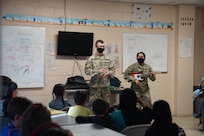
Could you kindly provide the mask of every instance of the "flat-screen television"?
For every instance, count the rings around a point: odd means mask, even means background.
[[[58,34],[58,42],[57,51],[57,55],[77,56],[90,56],[92,55],[93,45],[93,33],[83,32],[73,32],[63,31],[59,31]]]

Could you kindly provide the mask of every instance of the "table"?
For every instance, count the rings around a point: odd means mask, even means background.
[[[68,116],[67,114],[60,114],[62,115],[58,114],[60,115],[55,115],[51,116],[52,121],[60,125],[60,126],[71,125],[77,124],[75,120],[75,117]]]
[[[73,98],[73,94],[77,91],[82,91],[87,93],[88,95],[89,91],[88,89],[68,89],[64,91],[66,91],[66,97],[71,101],[69,102],[73,105],[75,105]],[[113,90],[110,90],[110,91],[112,95],[112,102],[110,103],[114,104],[119,102],[119,94],[126,88],[120,87],[122,88],[117,88]]]
[[[87,93],[90,91],[87,89],[67,89],[65,90],[67,94],[68,95],[73,94],[77,91],[82,91]],[[117,88],[113,90],[110,90],[112,94],[118,94],[122,92],[120,91],[122,91],[126,88],[120,87],[122,88]]]
[[[115,88],[114,90],[110,90],[111,92],[111,94],[119,94],[126,88],[121,87],[119,88]]]
[[[96,124],[90,123],[86,123],[84,124],[78,124],[72,125],[62,126],[63,129],[68,129],[72,132],[74,136],[125,136],[125,135],[118,132],[112,130],[108,128],[106,128],[102,126]]]

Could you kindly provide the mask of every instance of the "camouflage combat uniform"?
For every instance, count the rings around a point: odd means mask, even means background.
[[[104,55],[104,54],[99,56],[99,55],[94,54],[88,59],[85,65],[85,73],[90,76],[91,76],[90,85],[89,83],[90,87],[89,102],[92,103],[93,103],[94,100],[98,98],[101,98],[105,100],[110,104],[111,100],[110,83],[110,78],[114,77],[115,72],[115,68],[113,63],[108,56]],[[110,73],[108,77],[104,78],[103,76],[105,75],[103,73],[99,73],[100,69],[104,68],[105,66],[109,72]]]
[[[148,73],[152,72],[152,68],[147,64],[142,65],[142,66],[137,63],[135,63],[131,65],[125,70],[124,77],[124,78],[127,82],[131,82],[131,88],[136,92],[137,96],[141,96],[141,97],[146,103],[148,107],[152,108],[152,105],[150,93],[150,89],[148,85],[148,77],[152,81],[156,80],[156,75],[152,76],[144,77],[142,81],[141,81],[139,85],[138,86],[135,82],[135,77],[131,76],[130,77],[130,73],[137,72],[142,72],[142,74],[150,74]]]

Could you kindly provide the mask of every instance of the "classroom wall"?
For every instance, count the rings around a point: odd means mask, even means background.
[[[171,22],[175,25],[173,30],[157,29],[150,29],[118,28],[86,26],[60,25],[38,24],[34,23],[6,21],[1,18],[1,24],[11,26],[45,27],[45,45],[51,44],[56,48],[57,44],[56,40],[58,31],[62,31],[64,30],[69,31],[90,32],[94,32],[94,41],[98,39],[103,39],[106,44],[110,44],[111,43],[119,45],[120,51],[120,67],[116,71],[116,75],[122,82],[122,86],[126,87],[130,87],[130,83],[128,83],[123,79],[122,68],[122,34],[125,33],[163,33],[168,34],[168,73],[158,74],[155,82],[150,82],[151,94],[153,102],[159,99],[164,99],[169,102],[173,115],[192,115],[193,110],[192,103],[192,98],[184,101],[177,101],[184,98],[179,92],[181,91],[187,93],[188,97],[191,96],[193,81],[186,90],[179,90],[178,82],[181,78],[185,81],[186,76],[182,78],[182,71],[178,70],[178,66],[175,62],[178,58],[178,41],[176,36],[180,34],[176,30],[178,27],[176,22],[178,10],[176,6],[162,5],[149,5],[152,7],[151,12],[151,19],[136,19],[132,17],[132,3],[110,2],[87,0],[66,0],[66,18],[83,18],[101,20],[131,21],[146,22],[156,21],[163,22]],[[50,56],[45,53],[45,86],[42,88],[35,88],[19,89],[20,94],[36,102],[41,102],[46,105],[52,98],[52,94],[51,96],[53,86],[57,83],[65,83],[68,77],[75,75],[79,75],[80,73],[77,67],[73,67],[74,62],[72,57],[62,57],[56,56],[55,51],[54,54]],[[37,0],[33,1],[17,0],[3,0],[2,3],[1,17],[6,13],[50,17],[64,17],[64,0]],[[78,61],[83,68],[87,58],[79,58]],[[181,105],[185,112],[177,112]],[[49,65],[50,59],[53,61],[51,66]],[[180,78],[176,78],[176,74],[180,74]],[[193,79],[193,74],[187,77]],[[183,67],[188,66],[188,61]],[[90,77],[83,75],[88,80]],[[190,64],[194,63],[191,59]],[[151,46],[155,46],[153,42]],[[149,57],[147,53],[145,57]],[[200,41],[198,44],[200,48]],[[95,53],[95,47],[93,51]],[[73,69],[75,70],[73,74]]]
[[[176,115],[186,115],[184,114],[191,111],[185,106],[187,102],[189,107],[193,107],[193,103],[188,103],[192,98],[192,89],[191,89],[193,85],[193,72],[194,48],[194,41],[195,23],[195,19],[191,20],[193,21],[188,21],[188,19],[186,18],[192,17],[190,18],[195,18],[195,6],[191,5],[180,5],[176,8],[177,10],[176,15],[177,20],[176,21],[177,26],[176,33],[176,38],[175,42],[176,46],[175,72],[174,81],[175,86],[174,90],[177,90],[174,95],[175,109],[174,111]],[[181,21],[182,18],[184,18],[184,21]],[[191,23],[191,25],[187,24]]]

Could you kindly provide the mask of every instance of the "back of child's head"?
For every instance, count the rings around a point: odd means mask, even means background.
[[[154,119],[155,122],[165,124],[170,124],[172,123],[172,119],[171,110],[169,105],[168,102],[167,102],[164,100],[157,100],[159,101],[155,101],[153,105],[153,109]]]
[[[53,93],[53,100],[55,95],[56,98],[61,98],[61,99],[64,105],[64,98],[65,86],[62,84],[56,84],[53,89],[52,95]]]
[[[2,99],[11,99],[12,97],[12,92],[16,90],[18,87],[16,83],[12,81],[10,82],[9,81],[5,82],[2,86]]]
[[[81,105],[84,104],[87,99],[87,94],[83,92],[79,91],[76,91],[74,94],[74,100],[77,105]]]
[[[13,121],[16,115],[20,115],[21,116],[24,112],[32,103],[31,101],[26,98],[20,97],[14,97],[16,98],[12,98],[8,105],[7,109],[8,117],[12,119]]]
[[[41,125],[36,129],[32,132],[31,136],[69,136],[69,134],[57,124],[52,122],[47,122],[49,123],[45,123]]]
[[[93,102],[92,109],[94,114],[97,115],[105,115],[108,110],[109,106],[109,105],[105,100],[101,99],[97,99]]]
[[[129,88],[127,88],[121,92],[119,102],[119,107],[122,111],[126,111],[129,112],[136,108],[137,100],[137,96],[135,92],[133,92],[135,91]]]
[[[21,119],[20,130],[20,136],[30,136],[32,132],[33,131],[41,125],[47,122],[51,122],[51,116],[49,110],[44,106],[40,103],[35,103],[37,104],[33,104],[29,106],[23,114]]]
[[[16,83],[12,81],[7,83],[3,86],[2,90],[3,88],[2,93],[3,91],[3,99],[5,100],[3,104],[3,111],[5,116],[8,116],[7,109],[7,107],[9,103],[12,98],[17,96],[17,89],[18,87]]]
[[[56,84],[53,89],[53,90],[52,94],[56,96],[57,97],[62,97],[64,94],[65,90],[65,86],[62,84]]]
[[[1,97],[0,98],[2,99],[4,95],[5,89],[6,89],[5,86],[8,86],[12,81],[9,77],[2,75],[0,75],[0,91]]]

